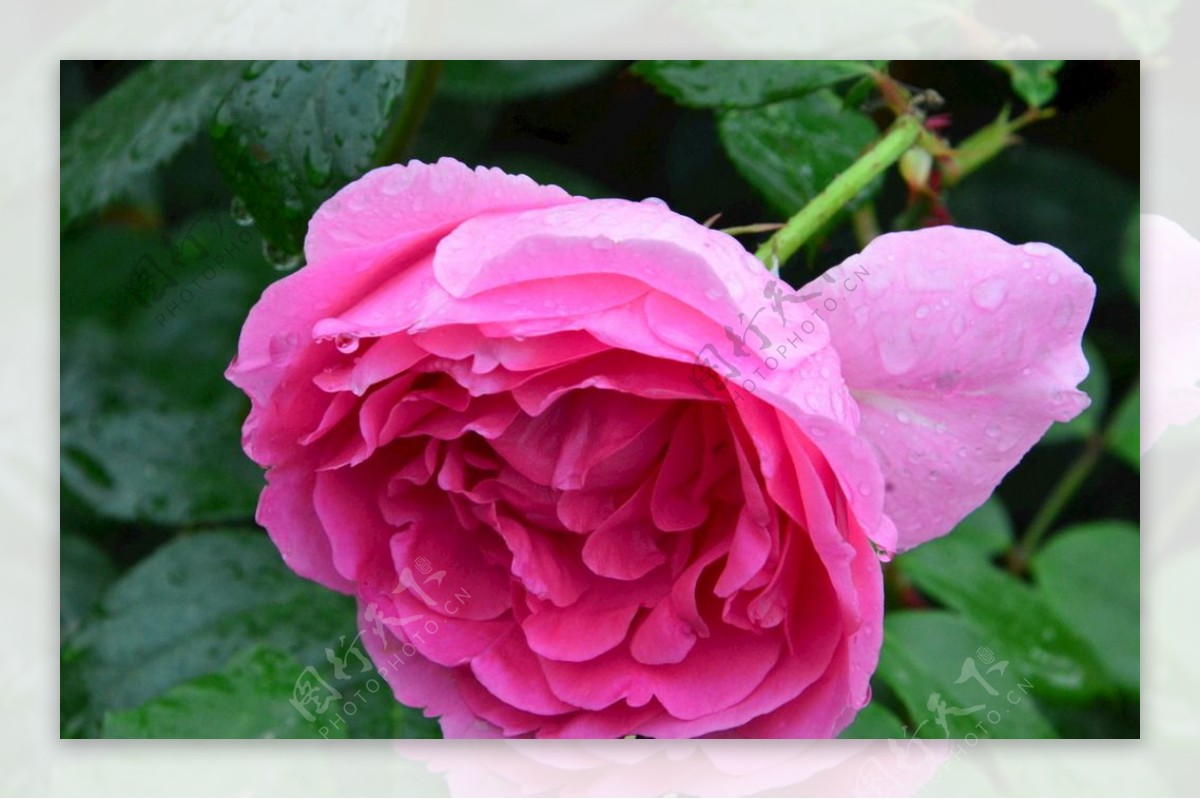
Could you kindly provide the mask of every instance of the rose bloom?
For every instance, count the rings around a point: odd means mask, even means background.
[[[883,606],[880,557],[943,534],[980,503],[1053,422],[1071,419],[1089,403],[1075,387],[1088,370],[1079,345],[1094,296],[1094,283],[1068,257],[1046,244],[1013,246],[987,233],[947,227],[886,235],[798,292],[778,281],[734,239],[672,212],[661,201],[587,200],[528,179],[445,160],[376,169],[334,195],[313,217],[305,244],[307,266],[271,285],[248,315],[228,377],[253,401],[242,439],[247,454],[268,470],[257,518],[296,573],[358,598],[362,641],[399,701],[439,718],[445,736],[829,737],[843,729],[866,702],[881,643]]]

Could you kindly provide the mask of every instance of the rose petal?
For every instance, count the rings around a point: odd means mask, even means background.
[[[1091,278],[1063,253],[1045,244],[1010,245],[988,233],[947,227],[884,235],[839,267],[844,279],[831,284],[814,281],[806,289],[823,289],[838,305],[838,312],[826,314],[846,380],[862,411],[861,431],[878,453],[889,488],[884,507],[898,529],[898,548],[905,549],[945,533],[989,496],[998,483],[1055,421],[1068,421],[1089,404],[1086,395],[1074,389],[1088,372],[1080,344],[1096,290]]]

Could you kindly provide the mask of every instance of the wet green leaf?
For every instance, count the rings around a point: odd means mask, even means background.
[[[85,215],[101,209],[123,194],[200,132],[245,65],[239,61],[156,61],[140,68],[90,107],[63,133],[60,155],[60,218],[64,229]]]
[[[747,108],[804,96],[821,89],[862,77],[880,62],[853,61],[722,60],[644,60],[636,63],[632,70],[680,104],[692,107],[717,108]]]
[[[399,106],[405,82],[406,61],[277,61],[252,63],[217,110],[210,132],[217,164],[236,195],[242,199],[264,237],[277,250],[276,264],[296,266],[289,257],[300,252],[310,216],[325,199],[375,165],[385,140],[387,129]]]
[[[804,97],[749,109],[732,109],[721,114],[717,123],[722,143],[739,172],[783,215],[789,216],[798,211],[859,157],[876,138],[878,131],[870,118],[854,110],[845,108],[835,96],[826,92],[817,92]],[[869,196],[877,185],[877,181],[861,195]]]

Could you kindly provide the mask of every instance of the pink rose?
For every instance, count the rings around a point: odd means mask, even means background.
[[[269,470],[257,516],[296,573],[357,597],[366,647],[402,702],[438,717],[446,736],[826,737],[839,733],[866,701],[883,629],[880,550],[895,551],[942,534],[981,502],[1054,420],[1068,420],[1088,404],[1075,387],[1088,370],[1079,345],[1095,291],[1091,280],[1061,252],[1045,245],[1012,246],[987,233],[949,228],[887,235],[798,293],[778,282],[734,239],[675,214],[658,201],[586,200],[528,179],[447,160],[375,170],[333,196],[313,217],[306,242],[307,267],[271,285],[249,315],[228,377],[253,400],[243,437],[246,453]]]

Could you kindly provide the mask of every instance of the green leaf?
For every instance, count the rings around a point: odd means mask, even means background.
[[[1140,669],[1139,633],[1140,539],[1136,525],[1120,521],[1098,521],[1070,527],[1055,534],[1031,560],[1031,570],[1049,605],[1090,645],[1103,665],[1122,688],[1138,692]]]
[[[359,643],[355,601],[298,577],[284,565],[277,549],[261,531],[220,530],[179,537],[155,551],[112,585],[103,598],[96,618],[82,630],[64,656],[63,684],[77,692],[82,685],[87,697],[82,709],[62,723],[71,734],[93,730],[105,713],[134,709],[188,681],[240,667],[231,661],[257,646],[267,647],[297,661],[275,700],[290,712],[299,714],[318,736],[393,738],[398,730],[415,737],[438,736],[436,724],[410,708],[398,710],[390,687],[372,663]],[[304,683],[318,687],[321,698],[332,697],[324,707],[305,706],[307,718],[288,701]],[[340,675],[334,658],[344,661]]]
[[[297,677],[304,669],[293,657],[273,649],[255,647],[232,658],[225,668],[181,684],[139,707],[105,714],[102,733],[103,738],[161,738],[184,739],[257,738],[346,738],[346,727],[327,730],[325,735],[320,734],[317,727],[302,716],[289,702]]]
[[[617,62],[598,60],[534,60],[530,61],[512,60],[489,61],[471,60],[451,60],[445,62],[438,89],[448,96],[474,101],[510,102],[563,91],[590,83],[615,70]]]
[[[131,189],[142,178],[174,154],[201,130],[244,66],[242,62],[220,61],[157,61],[140,68],[85,111],[63,134],[60,155],[60,220],[64,228],[85,215],[97,211]]]
[[[300,253],[309,218],[325,199],[376,164],[391,120],[397,111],[405,81],[405,61],[279,61],[253,63],[219,106],[211,132],[215,160],[236,195],[242,199],[265,238],[281,253]]]
[[[116,570],[111,560],[105,552],[81,536],[65,532],[60,540],[60,637],[64,641],[70,638],[92,611],[103,591],[116,576]]]
[[[1013,526],[1009,515],[1002,502],[993,495],[984,504],[960,521],[948,535],[922,545],[912,552],[905,555],[901,560],[919,558],[919,553],[932,546],[936,549],[940,542],[952,540],[956,551],[966,555],[975,561],[989,561],[1008,549],[1014,540]]]
[[[876,676],[892,688],[916,724],[916,735],[929,738],[977,736],[981,738],[1056,738],[1054,729],[1039,711],[1036,698],[1043,687],[1021,671],[1019,665],[1010,661],[1000,670],[1009,653],[995,647],[993,638],[959,617],[946,611],[901,611],[885,617],[884,643]],[[939,717],[938,709],[944,704],[944,716]]]
[[[1013,89],[1027,104],[1033,107],[1041,107],[1052,101],[1058,90],[1055,75],[1063,65],[1063,60],[996,60],[991,62],[1009,73]]]
[[[835,96],[827,92],[817,92],[802,98],[744,110],[734,109],[721,113],[718,123],[719,135],[728,154],[740,172],[781,213],[789,217],[803,207],[841,172],[852,164],[875,139],[878,132],[870,118],[854,110],[844,108]],[[870,196],[878,181],[860,196]]]
[[[830,86],[867,75],[874,62],[856,61],[720,60],[679,61],[675,60],[642,60],[633,65],[632,71],[684,106],[708,108],[747,108],[799,97]]]
[[[854,720],[838,737],[842,739],[890,739],[907,737],[903,724],[892,712],[876,702],[872,702],[858,712]]]
[[[1140,426],[1140,385],[1135,385],[1126,395],[1114,413],[1109,425],[1106,441],[1108,449],[1136,470],[1140,470],[1141,435]]]
[[[1091,398],[1091,404],[1080,414],[1067,423],[1055,422],[1043,437],[1041,442],[1056,442],[1082,439],[1099,431],[1101,421],[1104,417],[1107,409],[1109,392],[1109,377],[1107,367],[1100,351],[1090,340],[1084,339],[1082,348],[1089,365],[1089,372],[1078,388]]]
[[[991,544],[985,549],[977,539],[960,538],[958,529],[897,558],[896,565],[921,591],[950,608],[958,611],[986,636],[988,644],[1010,660],[1017,671],[1033,680],[1042,692],[1071,698],[1093,696],[1102,691],[1107,683],[1105,672],[1088,646],[1067,623],[1061,620],[1031,586],[993,565],[989,557]]]
[[[83,652],[80,664],[95,709],[119,710],[136,706],[186,680],[221,669],[232,656],[257,644],[274,647],[309,664],[324,661],[324,647],[342,635],[354,636],[356,628],[353,601],[295,576],[283,563],[275,546],[260,532],[228,530],[182,536],[161,547],[114,583],[101,601],[99,618],[81,631],[76,643]]]
[[[63,325],[61,352],[61,469],[64,482],[96,511],[109,518],[169,525],[251,519],[262,484],[261,471],[240,451],[239,428],[249,408],[245,398],[221,376],[236,351],[237,336],[248,309],[275,273],[261,261],[259,237],[247,228],[235,228],[224,214],[212,213],[187,223],[172,243],[152,238],[115,237],[122,245],[99,251],[92,249],[96,236],[68,237],[62,253]]]

